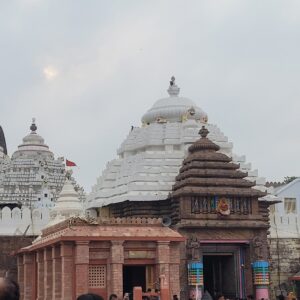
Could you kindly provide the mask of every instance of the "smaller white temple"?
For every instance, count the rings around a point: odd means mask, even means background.
[[[51,226],[62,221],[67,219],[71,217],[84,216],[84,209],[83,204],[78,193],[75,189],[74,185],[71,178],[72,172],[71,170],[66,170],[66,176],[65,181],[62,189],[54,206],[50,211],[50,221],[47,226]]]

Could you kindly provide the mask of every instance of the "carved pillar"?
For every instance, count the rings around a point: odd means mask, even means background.
[[[33,253],[25,253],[23,258],[24,270],[24,300],[31,300],[34,298],[35,290],[34,292],[35,276],[34,261],[35,257]]]
[[[76,278],[76,298],[80,295],[88,292],[89,284],[88,280],[89,264],[89,241],[76,241],[75,252],[75,266],[76,272],[75,270]]]
[[[52,282],[52,300],[61,300],[62,294],[62,274],[61,269],[62,271],[60,252],[60,245],[58,246],[53,246],[52,249],[52,269],[53,273]]]
[[[157,267],[157,276],[159,277],[160,281],[160,287],[161,299],[165,300],[170,299],[169,287],[170,285],[170,270],[169,266],[170,262],[170,245],[169,247],[170,242],[168,241],[158,241],[157,243],[157,247],[156,251],[157,253],[156,257]]]
[[[44,299],[47,300],[52,300],[52,249],[50,248],[45,248],[44,251]]]
[[[253,272],[253,276],[256,293],[256,299],[269,299],[269,263],[266,261],[259,260],[261,261],[257,261],[252,264]]]
[[[124,251],[123,242],[125,241],[111,241],[111,251],[110,255],[111,269],[111,289],[110,293],[115,293],[120,298],[124,297],[123,296],[123,273],[124,255]]]
[[[158,241],[157,244],[157,253],[156,257],[157,269],[157,275],[159,278],[162,274],[164,276],[165,284],[165,285],[169,286],[170,270],[169,271],[170,257],[170,250],[169,241]]]
[[[36,256],[37,268],[37,300],[43,300],[44,298],[44,252],[42,251],[38,251]]]
[[[74,283],[74,270],[75,272],[73,257],[73,244],[70,242],[63,242],[61,245],[61,254],[62,276],[62,299],[67,300],[72,300],[75,298]]]
[[[201,247],[200,242],[195,235],[190,237],[187,241],[186,247],[186,251],[188,260],[187,264],[188,274],[187,280],[188,282],[188,288],[189,298],[196,299],[202,299],[203,277],[203,263],[201,262],[202,258]]]
[[[24,299],[24,272],[23,255],[21,254],[19,254],[17,259],[18,267],[18,280],[20,291],[20,299]]]
[[[170,262],[170,290],[172,291],[173,295],[178,295],[176,296],[180,297],[180,247],[179,243],[177,243],[172,245],[170,251],[171,249]]]

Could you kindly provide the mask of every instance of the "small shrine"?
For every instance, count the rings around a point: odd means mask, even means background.
[[[223,294],[227,298],[244,298],[256,290],[256,299],[268,298],[268,287],[269,283],[268,262],[269,255],[268,251],[267,232],[269,227],[268,218],[268,208],[269,202],[263,200],[264,193],[252,187],[256,184],[246,179],[247,173],[240,171],[238,164],[232,162],[230,157],[219,152],[220,147],[207,138],[209,131],[203,126],[200,131],[201,138],[189,147],[189,153],[183,162],[170,196],[172,211],[171,216],[173,227],[187,239],[185,248],[181,248],[181,286],[185,287],[185,295],[193,298],[207,290],[214,299],[219,294]]]
[[[117,294],[121,299],[125,293],[132,293],[134,287],[141,287],[144,292],[151,290],[160,289],[161,278],[163,278],[164,290],[176,295],[180,293],[179,277],[180,255],[180,244],[185,239],[177,232],[162,225],[161,219],[143,218],[114,218],[98,220],[90,218],[78,217],[73,217],[44,229],[41,236],[31,246],[21,249],[18,255],[18,280],[21,290],[21,300],[42,299],[73,300],[81,294],[90,292],[99,294],[106,300],[111,293]]]

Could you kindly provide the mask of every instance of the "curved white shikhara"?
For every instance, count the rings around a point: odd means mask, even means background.
[[[188,152],[188,147],[200,137],[198,133],[201,126],[205,125],[210,132],[208,138],[210,139],[221,147],[220,152],[232,157],[233,161],[239,163],[242,171],[248,172],[247,180],[256,181],[256,188],[265,191],[265,178],[259,178],[257,170],[251,170],[251,164],[246,162],[245,156],[240,156],[232,154],[232,144],[216,125],[203,123],[199,120],[189,119],[181,122],[151,123],[145,126],[133,128],[117,152],[119,157],[109,162],[102,174],[97,180],[88,198],[88,207],[101,207],[112,203],[116,203],[128,200],[133,201],[142,201],[161,200],[166,199],[171,190],[183,161]]]

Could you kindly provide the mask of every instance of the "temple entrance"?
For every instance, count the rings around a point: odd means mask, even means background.
[[[123,293],[129,293],[130,299],[132,299],[133,287],[138,286],[142,287],[142,290],[145,291],[146,289],[146,266],[137,266],[133,265],[127,266],[129,265],[124,265],[123,268]]]
[[[203,261],[204,283],[204,290],[208,290],[208,291],[214,299],[218,294],[223,294],[227,298],[234,299],[238,295],[237,290],[237,278],[236,274],[235,261],[233,253],[210,253],[203,255]]]

